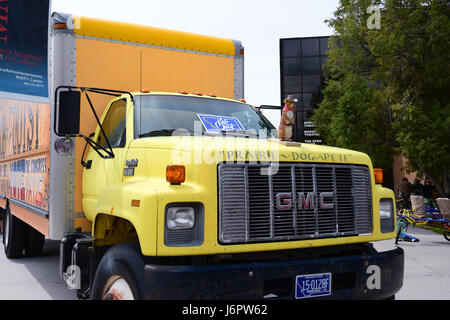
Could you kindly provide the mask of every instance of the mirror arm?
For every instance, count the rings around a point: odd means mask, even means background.
[[[87,148],[88,142],[86,141],[81,158],[81,164],[84,168],[89,169],[91,168],[92,160],[88,160],[87,162],[84,161]],[[93,137],[95,133],[92,133],[87,137],[91,138]]]
[[[84,138],[89,145],[94,149],[101,158],[106,159],[114,158],[115,156],[113,152],[113,150],[109,145],[109,150],[104,147],[100,145],[89,137],[83,136],[85,135],[80,135],[80,137]],[[105,151],[106,155],[102,154],[99,150]]]
[[[96,142],[91,139],[91,134],[88,138],[82,134],[75,134],[67,135],[67,137],[81,137],[85,139],[87,143],[94,149],[101,158],[114,158],[115,156],[113,150],[104,130],[99,118],[94,108],[91,100],[87,92],[91,92],[101,94],[116,96],[116,97],[122,94],[126,94],[130,96],[132,103],[134,100],[132,93],[126,91],[122,91],[106,89],[90,88],[86,87],[66,86],[58,86],[55,91],[54,131],[57,136],[61,136],[57,131],[57,113],[59,103],[58,98],[59,97],[58,92],[61,89],[68,89],[69,91],[76,90],[80,90],[80,92],[84,93],[86,97],[90,107],[98,124],[107,144],[107,148],[100,145]],[[89,161],[85,163],[82,156],[81,164],[87,168],[90,166]],[[87,146],[86,144],[83,153],[84,154]],[[101,153],[100,150],[106,153],[106,155]]]
[[[85,95],[92,111],[103,135],[107,144],[109,150],[107,150],[103,147],[99,145],[94,141],[88,137],[84,136],[83,136],[88,143],[95,149],[100,156],[101,156],[99,151],[96,149],[101,149],[105,151],[108,155],[106,158],[110,158],[114,158],[114,153],[106,134],[101,123],[97,114],[94,108],[90,98],[86,90],[82,89],[81,88],[82,91]],[[96,146],[95,148],[93,145],[94,143]],[[102,156],[102,159],[106,157]]]
[[[103,89],[89,88],[85,88],[85,90],[91,92],[101,94],[108,95],[116,97],[120,94],[126,94],[130,96],[131,103],[132,102],[134,102],[134,98],[132,94],[130,92],[124,91],[120,91],[112,90],[108,89],[108,90]]]

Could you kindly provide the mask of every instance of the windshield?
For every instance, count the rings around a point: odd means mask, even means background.
[[[276,131],[272,124],[260,113],[247,104],[211,98],[204,98],[188,96],[162,95],[142,95],[135,98],[135,134],[136,138],[160,136],[168,136],[182,132],[188,135],[197,135],[210,134],[210,128],[206,130],[207,123],[203,124],[200,120],[203,115],[209,115],[218,117],[228,117],[227,120],[237,124],[235,127],[232,126],[222,130],[230,134],[242,135],[247,137],[258,138],[275,138]]]

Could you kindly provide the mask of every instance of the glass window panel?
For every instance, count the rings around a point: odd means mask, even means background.
[[[285,92],[300,92],[301,90],[301,77],[299,76],[285,76],[284,79],[284,88]]]
[[[319,39],[317,38],[312,38],[310,39],[302,39],[302,56],[308,56],[319,55]]]
[[[299,108],[299,112],[296,113],[296,122],[298,127],[301,127],[303,122],[303,118],[304,118],[300,109]]]
[[[321,82],[321,78],[320,75],[310,75],[306,76],[303,76],[303,92],[316,92],[319,90]]]
[[[311,115],[312,117],[313,110],[312,106],[306,106],[304,107],[305,119],[307,118],[308,120]]]
[[[325,55],[328,50],[328,39],[330,38],[326,37],[328,38],[320,38],[320,53],[321,55]]]
[[[105,133],[112,148],[113,147],[121,147],[125,146],[126,135],[126,101],[122,99],[112,103],[104,120],[102,124]],[[106,139],[102,133],[99,134],[98,144],[104,147],[107,147]]]
[[[283,71],[284,75],[299,75],[300,73],[300,58],[285,58],[283,62]]]
[[[319,57],[310,57],[306,58],[302,58],[302,64],[303,74],[320,74],[321,70],[320,59]]]
[[[304,93],[303,96],[303,108],[305,111],[308,110],[312,110],[311,103],[311,102],[313,95],[312,93]]]
[[[293,57],[300,56],[300,39],[295,39],[290,40],[282,40],[283,49],[283,53],[284,57]]]
[[[328,56],[321,56],[321,62],[322,70],[323,68],[326,63],[328,59]]]
[[[262,117],[248,105],[232,101],[228,101],[215,99],[197,98],[171,95],[142,95],[136,97],[135,102],[135,118],[134,116],[137,137],[141,138],[163,136],[195,134],[197,128],[195,126],[199,119],[198,115],[203,114],[206,109],[210,115],[233,117],[237,117],[246,130],[252,129],[256,132],[264,131],[266,137],[270,137],[273,128],[269,121]],[[184,131],[178,130],[179,129],[184,129]]]

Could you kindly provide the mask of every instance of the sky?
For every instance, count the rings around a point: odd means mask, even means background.
[[[52,0],[52,11],[68,13],[84,16],[138,24],[196,33],[241,41],[245,49],[245,98],[248,103],[255,106],[266,105],[280,105],[280,75],[279,40],[283,38],[317,36],[327,36],[333,33],[324,21],[332,17],[340,0],[193,0],[75,0]],[[278,126],[280,116],[278,111],[265,112],[274,125]]]

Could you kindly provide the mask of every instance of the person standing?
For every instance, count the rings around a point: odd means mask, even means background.
[[[414,183],[412,186],[412,194],[415,195],[419,195],[419,196],[423,195],[423,187],[422,183],[421,183],[419,178],[415,178]]]
[[[435,208],[433,194],[435,192],[436,188],[432,183],[430,179],[426,177],[425,182],[425,183],[422,190],[425,203],[425,205]]]
[[[404,177],[402,181],[398,187],[398,195],[400,200],[402,200],[401,202],[403,206],[404,207],[408,209],[410,208],[410,197],[412,190],[412,185],[406,177]]]

